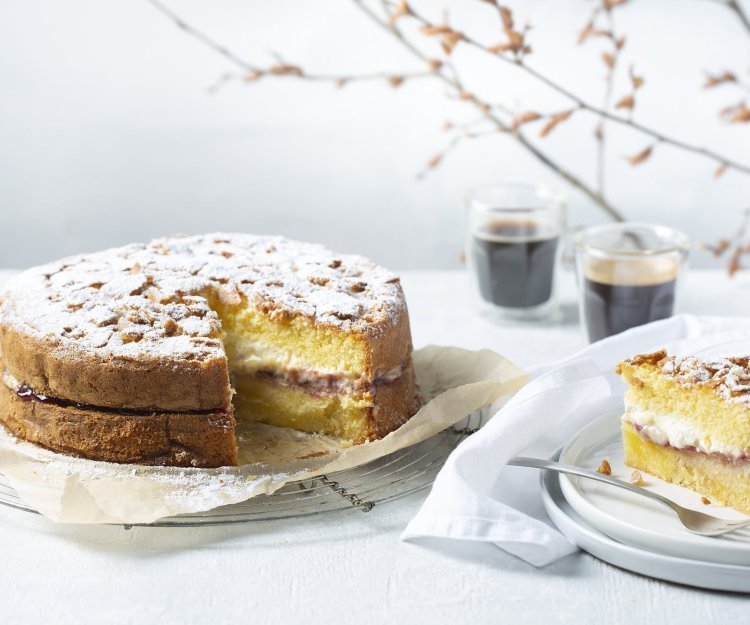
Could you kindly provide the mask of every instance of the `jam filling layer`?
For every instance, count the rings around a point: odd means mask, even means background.
[[[362,378],[352,379],[342,374],[324,373],[300,369],[289,369],[283,372],[268,370],[259,370],[248,375],[272,382],[281,386],[296,388],[313,395],[338,395],[370,392],[374,393],[379,387],[397,382],[407,369],[407,361],[372,380]]]
[[[712,454],[716,453],[731,458],[740,458],[747,455],[750,448],[747,436],[729,436],[719,431],[714,432],[708,431],[694,419],[688,415],[675,412],[658,410],[642,406],[635,402],[629,402],[622,418],[636,427],[642,436],[659,445],[667,445],[676,449],[695,449],[701,453]]]
[[[33,389],[26,384],[22,384],[13,389],[16,395],[21,401],[28,402],[32,401],[65,408],[74,408],[82,410],[89,410],[114,414],[118,414],[134,416],[149,416],[156,413],[171,414],[183,414],[200,415],[219,414],[226,415],[229,411],[225,408],[217,408],[190,410],[171,411],[165,410],[133,409],[95,406],[58,398],[50,397]]]
[[[669,448],[682,453],[700,454],[719,461],[729,464],[741,464],[743,465],[750,464],[750,455],[744,452],[731,455],[715,451],[709,452],[697,445],[690,445],[676,446],[667,441],[661,440],[656,440],[649,435],[648,428],[631,422],[629,422],[636,430],[641,438],[647,441],[665,448]]]
[[[325,374],[296,369],[291,369],[283,373],[264,370],[254,372],[252,376],[272,382],[281,386],[298,388],[312,395],[330,395],[371,392],[375,392],[378,387],[394,383],[399,380],[406,370],[407,362],[372,380],[359,379],[353,380],[342,375],[332,374]],[[228,414],[229,408],[218,408],[172,411],[160,409],[134,409],[97,406],[49,396],[36,390],[25,383],[19,383],[6,371],[4,376],[6,384],[22,402],[34,402],[66,408],[74,408],[82,410],[90,410],[107,413],[135,416],[148,416],[157,413],[172,413],[200,415],[217,414]]]

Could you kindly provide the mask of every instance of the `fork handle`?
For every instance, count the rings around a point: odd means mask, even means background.
[[[514,457],[509,460],[507,464],[514,466],[518,466],[552,470],[560,473],[564,473],[594,480],[624,489],[652,499],[666,505],[676,511],[672,501],[656,493],[654,493],[646,489],[637,487],[627,482],[598,472],[569,465],[549,460],[525,457]]]

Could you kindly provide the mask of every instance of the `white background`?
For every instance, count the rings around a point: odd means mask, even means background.
[[[471,186],[501,181],[542,181],[559,185],[559,180],[504,136],[466,142],[423,182],[414,178],[425,162],[445,145],[444,120],[468,121],[476,115],[468,104],[447,100],[443,86],[429,79],[394,90],[382,84],[351,85],[344,89],[292,80],[264,80],[251,85],[232,83],[214,96],[205,89],[230,68],[226,61],[188,37],[144,1],[46,0],[2,0],[0,11],[0,266],[20,267],[68,254],[176,232],[190,233],[222,229],[274,233],[323,242],[340,251],[358,251],[395,268],[457,268],[461,244],[461,196]],[[618,30],[628,36],[622,68],[632,63],[646,77],[635,119],[750,162],[750,125],[728,127],[718,121],[717,110],[742,98],[731,86],[712,91],[701,90],[704,70],[731,69],[747,79],[750,38],[730,12],[713,2],[678,0],[634,2],[616,12]],[[422,70],[387,34],[377,29],[347,0],[172,1],[171,6],[193,23],[258,65],[273,65],[272,49],[313,72],[350,72]],[[684,228],[695,240],[711,240],[734,231],[742,209],[749,205],[750,177],[728,172],[722,180],[713,180],[714,163],[661,145],[649,162],[634,170],[621,158],[647,146],[647,139],[629,130],[611,128],[609,194],[630,218],[664,222]],[[595,103],[600,101],[604,68],[599,56],[600,41],[579,46],[574,42],[594,3],[581,0],[513,2],[518,20],[533,23],[531,63]],[[472,91],[521,110],[555,111],[570,105],[512,68],[459,45],[454,56]],[[590,179],[593,171],[593,118],[581,112],[541,143],[570,169]],[[497,17],[486,4],[472,0],[450,2],[424,0],[416,4],[437,20],[447,3],[453,24],[489,44],[501,41]],[[605,219],[583,198],[573,192],[570,222],[576,225]],[[707,253],[695,252],[693,265],[712,264]],[[614,92],[621,96],[627,87],[624,73]]]

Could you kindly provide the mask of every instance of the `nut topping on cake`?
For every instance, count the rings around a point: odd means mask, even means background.
[[[640,354],[623,362],[633,366],[649,366],[658,368],[661,374],[675,379],[685,386],[700,385],[713,388],[723,397],[731,400],[750,404],[750,356],[736,356],[706,360],[693,356],[669,356],[665,350],[660,350],[655,352],[646,354]],[[616,371],[620,372],[621,364]]]

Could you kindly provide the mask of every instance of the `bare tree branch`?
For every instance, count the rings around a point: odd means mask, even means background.
[[[726,165],[729,168],[750,175],[750,165],[744,164],[703,147],[693,145],[685,141],[668,136],[652,128],[604,110],[589,103],[553,80],[527,64],[523,59],[517,56],[509,56],[502,52],[492,50],[464,33],[461,33],[463,42],[518,68],[532,76],[542,83],[573,102],[580,108],[600,117],[631,128],[651,137],[660,143],[667,144],[685,151],[697,154]],[[409,15],[420,22],[425,28],[436,27],[431,22],[412,9]],[[361,0],[353,0],[356,4],[361,5]]]
[[[612,205],[603,197],[571,172],[563,167],[530,142],[520,130],[513,128],[491,112],[491,106],[475,97],[466,100],[472,103],[502,132],[506,132],[531,153],[535,158],[589,198],[614,220],[625,221],[624,215]],[[395,24],[391,25],[382,19],[361,0],[353,0],[356,6],[360,8],[369,18],[396,38],[402,43],[418,58],[424,60],[427,56],[409,41],[405,37]],[[459,94],[467,93],[457,77],[450,78],[441,72],[435,75],[451,87]],[[382,2],[386,6],[387,0]]]
[[[341,86],[349,82],[375,80],[385,80],[396,86],[406,79],[426,77],[434,77],[450,87],[457,97],[474,105],[484,117],[497,128],[498,132],[507,133],[532,154],[535,158],[589,198],[607,214],[615,220],[624,221],[624,216],[598,193],[583,181],[532,144],[522,132],[513,128],[492,112],[489,104],[467,93],[458,78],[454,67],[430,58],[405,37],[395,25],[388,22],[388,18],[382,19],[361,0],[352,0],[367,16],[393,36],[414,56],[429,67],[430,71],[405,74],[383,72],[364,75],[333,75],[311,74],[294,65],[289,65],[282,61],[278,65],[265,68],[247,61],[225,46],[218,44],[214,39],[188,23],[172,10],[158,0],[146,0],[184,32],[215,52],[243,71],[241,74],[225,74],[209,89],[214,91],[230,80],[257,80],[264,76],[296,78],[303,80],[332,83]],[[447,152],[453,149],[459,144],[457,140],[450,143]]]
[[[266,76],[295,78],[308,81],[330,83],[340,87],[352,82],[384,81],[395,87],[400,86],[404,81],[419,78],[431,77],[434,72],[426,70],[419,72],[379,72],[356,75],[340,75],[312,74],[304,71],[298,66],[286,62],[275,54],[278,64],[265,67],[251,63],[243,58],[227,47],[218,43],[207,34],[188,23],[174,11],[158,0],[145,0],[170,20],[178,28],[215,52],[240,69],[242,73],[225,73],[209,88],[209,92],[215,92],[228,82],[235,80],[244,81],[254,81]]]

